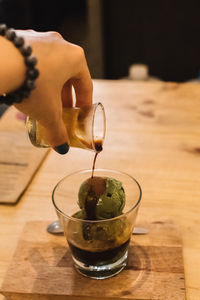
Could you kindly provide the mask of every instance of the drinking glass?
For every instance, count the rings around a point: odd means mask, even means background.
[[[82,213],[78,205],[78,194],[79,188],[84,181],[92,176],[92,170],[84,170],[73,173],[63,178],[54,188],[52,196],[52,200],[69,246],[71,253],[74,265],[77,271],[83,275],[91,278],[102,279],[111,277],[119,273],[126,265],[128,252],[128,248],[141,200],[142,192],[139,183],[131,176],[116,170],[100,169],[95,169],[94,176],[107,177],[116,179],[122,182],[126,197],[125,205],[122,214],[114,218],[99,220],[86,220],[81,218]]]
[[[102,150],[102,146],[105,135],[106,125],[106,120],[105,113],[103,105],[99,102],[94,104],[90,106],[78,107],[71,107],[63,108],[63,113],[62,117],[67,129],[68,134],[70,143],[68,144],[72,147],[76,147],[84,149],[92,150],[97,152]],[[33,145],[37,147],[41,147],[45,148],[50,147],[48,143],[45,136],[45,128],[37,121],[27,116],[26,125],[27,129],[30,140]]]

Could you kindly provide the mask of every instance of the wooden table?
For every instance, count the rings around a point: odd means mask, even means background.
[[[96,80],[94,84],[94,101],[102,101],[105,107],[107,118],[107,134],[103,153],[98,156],[97,167],[118,169],[131,174],[140,182],[143,192],[142,206],[139,213],[138,222],[167,221],[173,221],[180,229],[183,240],[183,247],[187,300],[200,300],[200,171],[200,85],[192,83],[181,84],[160,82],[134,83],[130,81],[104,81]],[[90,168],[93,160],[93,152],[76,149],[71,149],[67,155],[61,156],[52,151],[48,156],[23,196],[16,206],[0,205],[0,239],[1,243],[0,252],[0,283],[1,285],[24,225],[28,220],[55,220],[56,216],[51,201],[51,192],[57,181],[70,172],[85,168]]]

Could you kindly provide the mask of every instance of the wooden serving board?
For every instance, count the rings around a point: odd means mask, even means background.
[[[29,140],[28,137],[25,126],[25,122],[23,119],[23,115],[19,112],[13,107],[8,109],[0,120],[0,192],[1,190],[0,199],[0,203],[4,203],[13,204],[17,202],[24,191],[27,187],[36,172],[50,149],[40,149],[33,146]]]
[[[114,277],[103,280],[95,280],[84,277],[78,273],[73,267],[71,258],[67,243],[63,236],[52,236],[46,232],[47,222],[39,221],[34,221],[26,224],[11,264],[1,289],[1,293],[10,299],[15,300],[31,299],[38,300],[62,300],[66,299],[75,300],[87,299],[96,300],[104,299],[113,300],[121,299],[138,300],[181,300],[185,299],[184,274],[181,239],[174,225],[169,223],[154,222],[148,226],[149,232],[147,235],[133,236],[131,242],[129,249],[129,257],[127,266],[121,273]]]

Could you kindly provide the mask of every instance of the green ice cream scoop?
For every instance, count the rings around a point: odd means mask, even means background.
[[[124,189],[121,182],[113,178],[107,177],[92,177],[94,178],[89,178],[82,183],[79,190],[78,197],[79,200],[78,203],[81,209],[84,210],[88,219],[106,219],[115,217],[121,214],[125,204],[125,194]]]

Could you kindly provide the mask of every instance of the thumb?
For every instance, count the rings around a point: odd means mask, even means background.
[[[69,150],[69,140],[67,132],[67,130],[63,121],[61,117],[60,119],[56,121],[48,122],[47,124],[43,124],[43,125],[45,129],[45,134],[48,141],[48,142],[53,149],[60,154],[66,154]]]

